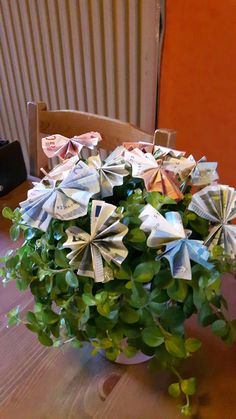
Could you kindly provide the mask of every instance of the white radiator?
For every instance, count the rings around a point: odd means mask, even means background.
[[[51,109],[76,109],[105,115],[129,121],[149,132],[153,132],[155,128],[158,74],[160,1],[156,0],[0,0],[1,52],[1,87],[0,138],[12,140],[20,140],[27,161],[27,118],[26,105],[27,101],[45,101]]]

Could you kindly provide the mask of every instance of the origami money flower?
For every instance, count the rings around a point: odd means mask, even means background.
[[[153,154],[156,159],[157,159],[169,156],[177,159],[183,157],[185,154],[185,152],[162,146],[156,145],[154,147]]]
[[[63,162],[57,165],[48,173],[43,169],[41,167],[41,171],[45,174],[44,180],[52,180],[61,181],[66,178],[76,165],[79,161],[79,157],[77,156],[78,155],[74,156],[69,159],[64,160]]]
[[[234,256],[236,255],[236,226],[228,223],[236,217],[236,193],[235,189],[226,185],[210,185],[193,195],[192,200],[188,208],[190,210],[194,212],[201,217],[210,221],[214,225],[205,241],[205,243],[211,250],[214,245],[222,245],[228,254]]]
[[[144,207],[144,208],[139,217],[142,222],[140,228],[144,231],[150,234],[147,240],[147,246],[154,248],[159,248],[165,245],[166,246],[165,250],[158,258],[165,257],[169,262],[172,275],[174,278],[178,278],[190,280],[192,279],[191,266],[190,260],[191,260],[209,269],[213,266],[207,262],[210,254],[205,245],[204,246],[202,241],[188,239],[192,232],[189,230],[184,230],[181,217],[178,212],[167,212],[164,217],[149,204]]]
[[[113,190],[114,186],[119,186],[123,184],[123,178],[130,173],[125,169],[125,162],[122,156],[123,152],[123,147],[117,147],[105,160],[103,164],[99,155],[88,157],[88,164],[93,167],[97,170],[99,174],[101,194],[102,198],[114,195],[113,194]]]
[[[102,139],[100,134],[96,132],[89,132],[79,136],[75,136],[72,138],[68,138],[58,134],[42,138],[42,147],[44,152],[48,158],[57,157],[64,159],[68,158],[74,155],[78,155],[81,151],[84,146],[92,150]]]
[[[149,142],[144,142],[141,141],[137,142],[123,142],[123,147],[124,147],[129,151],[133,151],[134,149],[138,149],[142,151],[144,153],[152,153],[154,149],[154,145],[153,144]]]
[[[217,169],[218,163],[216,162],[207,162],[205,157],[203,157],[198,161],[197,161],[195,166],[191,173],[190,172],[191,180],[192,184],[196,186],[204,186],[210,184],[219,179],[219,174],[218,176]]]
[[[166,171],[163,165],[161,160],[156,161],[153,155],[149,153],[144,154],[141,150],[135,148],[132,152],[126,151],[125,154],[125,160],[132,165],[132,175],[135,177],[142,178],[144,181],[146,189],[151,192],[156,191],[160,192],[164,195],[179,201],[183,196],[177,185],[175,180],[173,176]]]
[[[217,171],[216,172],[217,166],[217,162],[207,162],[205,157],[203,157],[198,161],[195,160],[191,154],[188,158],[183,157],[177,158],[170,158],[163,162],[163,166],[167,171],[171,172],[180,177],[181,181],[186,182],[190,177],[192,185],[199,186],[203,186],[211,183],[215,181],[219,178]]]
[[[43,181],[39,183],[35,183],[33,189],[29,190],[27,200],[20,203],[21,211],[26,224],[39,229],[46,231],[51,220],[53,218],[64,220],[69,220],[84,216],[87,212],[87,207],[91,196],[99,192],[100,190],[97,174],[95,170],[88,167],[84,162],[79,162],[65,179],[58,184],[56,180],[52,179],[48,179],[47,184]]]
[[[128,232],[128,228],[120,222],[119,216],[115,213],[116,207],[103,201],[92,200],[91,219],[91,230],[90,234],[75,226],[71,227],[66,231],[68,238],[62,247],[69,248],[72,250],[67,256],[70,260],[70,264],[78,268],[78,275],[87,276],[94,278],[95,282],[105,282],[112,279],[111,270],[109,271],[109,275],[106,275],[106,269],[104,268],[103,261],[104,259],[108,264],[113,261],[116,265],[120,266],[128,254],[128,251],[122,242],[123,238]]]

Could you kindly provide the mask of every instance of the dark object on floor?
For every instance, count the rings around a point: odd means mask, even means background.
[[[0,147],[4,146],[10,143],[9,142],[8,140],[7,140],[0,140]]]
[[[22,152],[19,142],[17,141],[10,143],[4,141],[5,145],[0,144],[0,197],[6,194],[23,182],[27,179],[27,173]]]

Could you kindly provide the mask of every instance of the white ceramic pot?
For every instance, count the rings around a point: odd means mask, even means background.
[[[148,356],[139,351],[136,355],[131,358],[127,358],[122,352],[116,359],[115,362],[119,364],[132,365],[141,363],[149,361],[151,358],[152,360],[152,356]]]

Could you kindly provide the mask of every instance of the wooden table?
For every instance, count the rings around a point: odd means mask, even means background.
[[[23,326],[14,327],[10,329],[6,329],[5,313],[18,304],[27,309],[32,303],[32,298],[28,292],[22,293],[17,292],[13,282],[5,288],[0,288],[0,419],[7,419],[117,419],[173,419],[181,417],[176,406],[176,402],[167,395],[166,388],[170,378],[168,373],[162,372],[151,373],[145,364],[127,367],[114,364],[104,359],[99,354],[95,357],[90,357],[90,348],[86,344],[81,351],[68,346],[65,350],[44,347],[39,344],[36,337]],[[206,329],[199,329],[194,318],[188,325],[189,333],[201,338],[204,343],[202,349],[189,360],[183,370],[186,375],[196,375],[198,379],[198,394],[195,401],[198,419],[236,419],[236,346],[226,347]],[[14,208],[25,196],[30,184],[26,182],[0,200],[0,210],[6,205]],[[8,236],[9,222],[0,217],[0,255],[13,245]],[[229,277],[224,280],[225,292],[232,305],[231,315],[236,316],[236,283]]]

